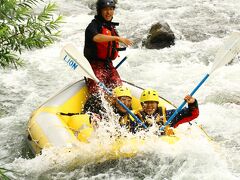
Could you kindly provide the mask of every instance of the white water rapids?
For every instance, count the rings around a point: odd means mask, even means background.
[[[84,45],[84,30],[93,17],[94,11],[89,8],[94,0],[55,0],[59,7],[59,11],[65,18],[61,28],[62,35],[58,42],[47,48],[23,52],[22,56],[25,60],[26,66],[17,70],[0,70],[0,166],[16,171],[8,174],[12,179],[105,179],[135,179],[214,180],[232,180],[240,178],[240,67],[239,55],[230,64],[213,73],[206,83],[201,87],[195,95],[199,103],[200,115],[196,120],[214,140],[210,142],[201,138],[193,140],[190,138],[170,147],[163,144],[152,144],[148,141],[148,146],[138,155],[134,158],[111,161],[102,161],[102,163],[94,163],[95,152],[85,148],[80,153],[62,154],[49,150],[33,159],[28,157],[28,149],[25,140],[27,122],[33,110],[67,85],[82,78],[79,74],[70,70],[59,57],[60,49],[67,43],[73,43],[81,50]],[[179,106],[184,96],[194,88],[207,72],[213,61],[217,50],[223,42],[224,38],[232,31],[240,31],[240,0],[234,0],[153,0],[149,1],[143,0],[118,0],[118,6],[113,20],[120,23],[119,34],[135,40],[135,47],[129,48],[129,58],[118,69],[122,78],[144,88],[149,87],[157,89],[160,95]],[[141,46],[140,40],[146,37],[151,25],[159,21],[168,23],[176,36],[176,42],[174,46],[159,50],[149,50]],[[71,166],[72,162],[77,159],[86,163],[76,166]]]

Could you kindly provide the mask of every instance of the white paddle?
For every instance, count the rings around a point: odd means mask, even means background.
[[[61,52],[61,59],[62,59],[74,70],[78,69],[80,73],[84,76],[88,78],[90,78],[97,82],[97,84],[109,94],[112,95],[112,92],[101,82],[99,80],[95,75],[87,59],[81,54],[79,52],[72,44],[67,44],[69,45],[64,46]],[[121,102],[121,101],[117,99],[117,101],[133,118],[140,124],[145,128],[147,128],[145,124],[135,115],[128,109],[126,105]]]
[[[219,68],[225,65],[231,61],[240,51],[240,33],[238,32],[234,32],[225,40],[223,45],[218,51],[215,58],[214,63],[213,63],[210,71],[204,77],[201,81],[190,94],[192,96],[201,86],[214,71]],[[186,103],[186,101],[184,101],[176,110],[171,116],[168,120],[160,129],[160,131],[163,131],[166,126],[171,123],[171,122],[179,112],[183,108]]]

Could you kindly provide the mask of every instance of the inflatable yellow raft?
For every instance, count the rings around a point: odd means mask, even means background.
[[[27,140],[30,147],[32,151],[35,155],[40,153],[44,148],[54,147],[65,148],[78,147],[83,143],[88,143],[88,137],[90,137],[94,130],[92,126],[89,122],[89,116],[86,114],[81,114],[84,105],[89,95],[84,80],[80,80],[70,85],[65,88],[60,92],[43,104],[36,110],[32,114],[28,123],[27,130]],[[138,146],[144,142],[144,140],[135,138],[128,139],[123,137],[119,137],[111,146],[111,150],[115,157],[112,158],[125,157],[130,157],[136,154]],[[139,100],[140,95],[143,89],[127,82],[124,82],[124,85],[128,87],[131,91],[133,95],[132,108],[135,109],[139,109],[141,106]],[[179,139],[175,136],[161,136],[159,138],[168,143],[171,144],[177,141]],[[160,101],[160,105],[164,105],[168,109],[174,108],[172,104],[161,97]],[[131,150],[124,153],[120,153],[123,146],[131,146]],[[66,114],[71,113],[80,114],[70,116],[62,115],[63,113]],[[98,147],[101,148],[101,145]]]

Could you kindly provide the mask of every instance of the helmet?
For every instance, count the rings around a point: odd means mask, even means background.
[[[147,89],[145,89],[142,93],[140,98],[140,102],[142,103],[146,101],[154,101],[159,102],[159,96],[157,91],[149,88]]]
[[[97,11],[98,10],[102,9],[106,7],[111,7],[115,8],[115,4],[116,4],[115,0],[98,0],[96,4]]]
[[[124,96],[128,96],[128,97],[132,98],[132,96],[130,90],[125,86],[120,86],[116,87],[113,91],[114,95],[116,95],[118,97]]]

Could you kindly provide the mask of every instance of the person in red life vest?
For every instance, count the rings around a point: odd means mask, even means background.
[[[159,106],[159,96],[157,91],[149,88],[144,90],[141,95],[140,100],[143,109],[136,113],[136,114],[148,127],[153,125],[154,123],[158,125],[160,127],[166,123],[166,122],[171,116],[175,111],[175,109],[169,110],[165,110],[167,109],[163,106]],[[199,113],[198,104],[196,99],[189,95],[188,95],[183,99],[188,103],[188,107],[183,108],[176,116],[172,121],[169,128],[169,126],[165,127],[165,132],[168,136],[169,135],[173,134],[173,132],[170,127],[176,128],[179,125],[183,123],[189,122],[198,117]]]
[[[115,8],[115,0],[98,0],[96,4],[97,14],[95,17],[86,29],[85,34],[85,38],[84,55],[89,62],[96,76],[101,82],[105,84],[107,88],[112,89],[120,85],[122,85],[122,81],[117,71],[113,66],[112,62],[118,55],[118,51],[122,48],[119,48],[119,42],[125,44],[126,46],[130,46],[133,44],[131,40],[119,36],[117,32],[115,27],[119,24],[112,21]],[[95,113],[104,112],[104,108],[102,106],[102,98],[100,98],[101,90],[99,86],[91,79],[87,79],[86,82],[90,96],[84,107],[84,111],[87,112],[89,111]]]
[[[127,46],[132,46],[132,41],[126,38],[120,37],[117,32],[115,26],[117,26],[119,23],[112,22],[113,17],[116,4],[114,0],[98,0],[96,4],[97,14],[95,17],[86,29],[85,34],[85,38],[84,55],[89,62],[97,78],[107,86],[108,88],[113,89],[118,86],[122,85],[122,81],[117,71],[113,66],[112,62],[118,55],[118,51],[122,48],[119,48],[119,42],[124,44]],[[91,80],[92,79],[87,79],[87,86],[90,94],[94,94],[99,93],[100,88],[98,86],[95,81]]]

